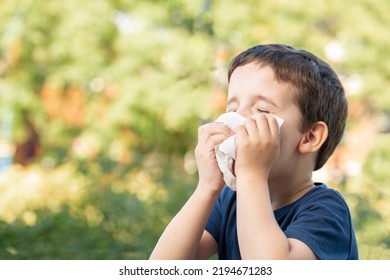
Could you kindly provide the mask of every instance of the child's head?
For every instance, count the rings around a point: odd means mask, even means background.
[[[234,70],[238,67],[251,63],[257,63],[259,67],[268,66],[274,71],[276,81],[286,82],[294,87],[296,95],[296,101],[302,115],[299,128],[302,133],[309,131],[313,124],[319,121],[325,122],[328,127],[328,137],[319,151],[314,168],[315,171],[324,165],[339,143],[342,137],[345,127],[348,110],[348,106],[343,87],[337,76],[328,64],[309,52],[302,50],[298,50],[286,45],[278,44],[272,44],[268,45],[260,45],[252,47],[235,57],[230,64],[228,72],[228,79],[229,81]]]

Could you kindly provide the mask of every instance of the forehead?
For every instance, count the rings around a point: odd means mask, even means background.
[[[296,96],[294,93],[294,87],[290,84],[276,79],[272,68],[268,66],[261,66],[255,63],[250,63],[245,65],[237,67],[232,73],[229,84],[228,99],[258,98],[261,97],[264,99],[272,100],[275,104],[281,106],[286,103],[293,102],[295,103]]]

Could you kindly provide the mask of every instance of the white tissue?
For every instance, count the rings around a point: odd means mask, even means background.
[[[237,136],[233,135],[227,139],[215,148],[217,162],[220,169],[223,174],[223,177],[226,184],[228,186],[235,191],[236,189],[236,178],[233,174],[233,162],[236,158],[236,140]],[[235,131],[238,126],[244,124],[245,118],[239,114],[235,112],[228,112],[230,113],[225,113],[218,117],[218,119],[214,122],[221,122],[228,127],[234,131]],[[284,121],[284,120],[276,116],[274,116],[280,128]]]

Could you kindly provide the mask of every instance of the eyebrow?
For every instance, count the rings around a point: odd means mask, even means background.
[[[277,108],[279,108],[271,98],[261,95],[255,94],[251,94],[251,98],[255,99],[256,102],[260,101],[264,101]],[[234,96],[233,98],[228,99],[227,104],[228,105],[235,102],[238,102],[238,98]]]

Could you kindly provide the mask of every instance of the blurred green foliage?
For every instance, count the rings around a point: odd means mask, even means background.
[[[0,121],[11,115],[12,123],[11,140],[19,146],[29,143],[39,147],[33,155],[24,159],[24,167],[16,165],[0,174],[0,259],[146,259],[165,226],[182,205],[197,183],[192,152],[196,141],[198,124],[214,118],[224,110],[227,64],[232,56],[254,44],[280,42],[307,49],[329,61],[346,82],[358,81],[348,88],[351,103],[362,104],[364,113],[351,114],[349,128],[367,114],[377,114],[390,111],[390,98],[387,91],[390,86],[390,37],[386,36],[390,17],[390,2],[385,0],[337,1],[294,1],[168,0],[91,0],[77,1],[10,0],[0,2]],[[363,167],[363,174],[338,187],[345,195],[351,206],[363,259],[390,259],[389,179],[390,159],[389,137],[384,134],[377,141]],[[333,55],[327,53],[327,46],[336,46]]]

